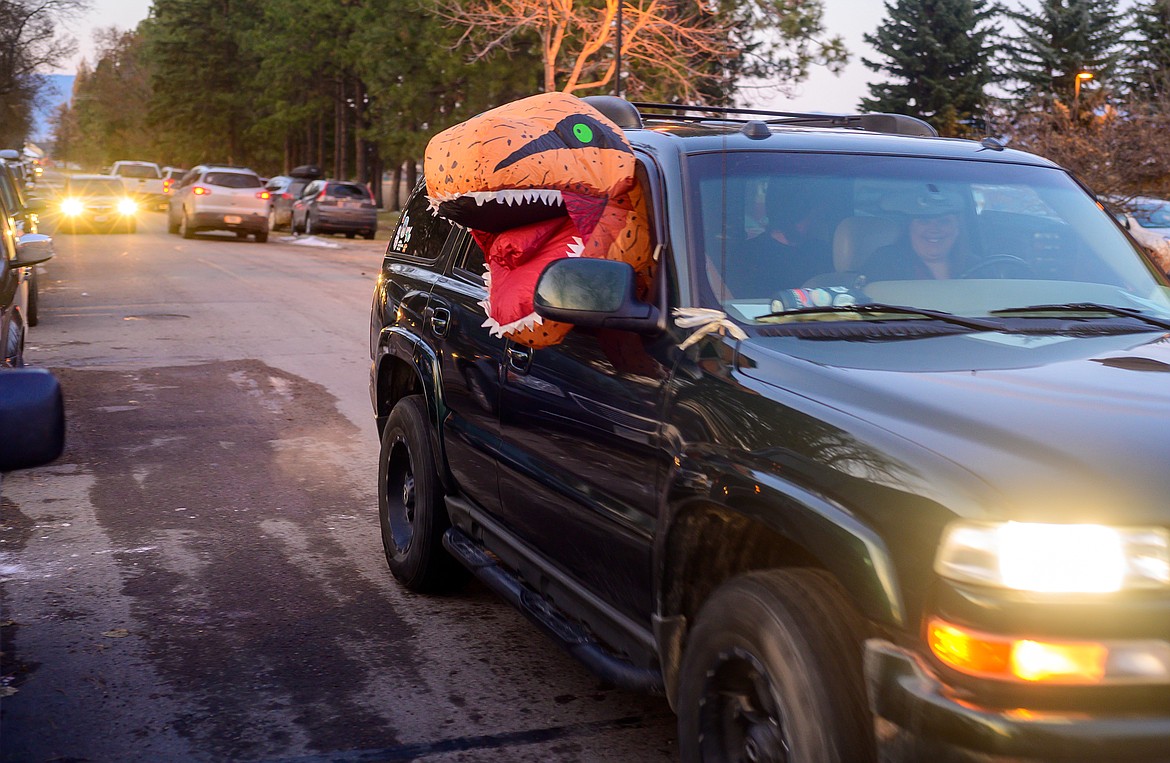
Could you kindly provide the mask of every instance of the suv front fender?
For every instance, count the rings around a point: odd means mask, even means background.
[[[439,423],[445,409],[442,393],[440,360],[435,350],[420,337],[401,327],[389,326],[381,329],[374,351],[371,379],[371,396],[376,418],[379,437],[394,406],[404,395],[423,394],[431,426],[432,448],[436,463],[442,465],[440,475],[445,487],[449,487],[450,481]]]

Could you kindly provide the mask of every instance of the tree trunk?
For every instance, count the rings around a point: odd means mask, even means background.
[[[392,175],[392,205],[391,207],[392,211],[401,211],[401,202],[399,190],[403,174],[403,167],[401,163],[395,166]]]
[[[418,162],[412,158],[406,163],[406,193],[408,194],[416,185],[418,178]]]

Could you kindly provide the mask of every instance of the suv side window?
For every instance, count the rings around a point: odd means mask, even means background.
[[[452,227],[450,223],[434,215],[430,208],[430,203],[425,192],[425,183],[420,181],[402,214],[387,252],[395,253],[430,263],[436,262],[441,256],[444,244]]]
[[[461,279],[480,286],[485,284],[483,275],[486,268],[485,254],[473,237],[465,231],[459,231],[452,234],[451,238],[456,240],[452,246],[456,249],[452,274]]]

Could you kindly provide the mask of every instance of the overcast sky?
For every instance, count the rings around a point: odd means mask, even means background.
[[[863,55],[873,58],[875,53],[862,41],[862,34],[874,32],[885,14],[882,0],[824,0],[826,26],[830,32],[843,37],[851,54],[850,64],[841,76],[835,76],[822,69],[815,69],[810,79],[801,84],[793,97],[787,98],[774,92],[748,96],[754,105],[792,111],[855,112],[861,97],[868,96],[867,82],[877,75],[863,66],[860,60]],[[71,31],[78,40],[80,52],[60,73],[73,74],[82,55],[92,65],[94,56],[93,33],[95,29],[115,26],[121,29],[132,29],[146,16],[151,5],[150,0],[91,0],[91,11],[75,23]]]

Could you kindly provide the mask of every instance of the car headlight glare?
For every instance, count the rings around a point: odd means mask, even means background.
[[[68,216],[75,216],[81,214],[84,210],[84,204],[78,199],[69,198],[62,201],[61,206],[61,211]]]
[[[118,201],[117,206],[118,212],[123,215],[126,216],[135,214],[138,210],[138,204],[132,199],[124,198]]]
[[[1164,528],[1116,527],[1089,524],[987,523],[961,521],[950,524],[944,533],[935,562],[935,570],[940,575],[951,580],[1023,591],[1046,593],[1104,593],[1125,590],[1170,587],[1170,534]]]

